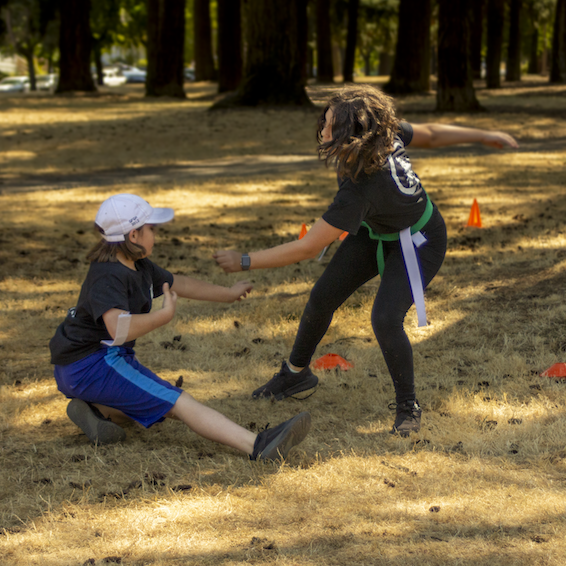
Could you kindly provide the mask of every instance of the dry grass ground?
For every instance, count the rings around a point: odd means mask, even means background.
[[[566,88],[551,88],[529,80],[498,92],[478,91],[489,113],[461,116],[432,114],[433,95],[399,100],[400,114],[410,120],[451,122],[506,130],[519,138],[521,150],[497,152],[474,146],[411,152],[416,170],[447,220],[450,247],[445,265],[426,295],[431,326],[419,329],[412,309],[406,323],[414,346],[419,400],[425,408],[422,432],[406,440],[389,435],[393,389],[368,321],[378,279],[364,286],[339,311],[317,354],[336,352],[355,362],[354,370],[321,374],[320,390],[306,401],[254,402],[249,393],[272,374],[289,351],[308,292],[329,258],[250,275],[256,286],[249,299],[238,305],[211,305],[183,301],[172,324],[138,341],[137,352],[144,363],[174,383],[182,376],[185,390],[252,430],[308,409],[314,418],[311,434],[282,467],[252,463],[233,451],[198,438],[179,423],[167,422],[145,430],[133,425],[124,444],[94,448],[65,415],[66,399],[55,389],[47,343],[69,306],[74,304],[86,269],[84,253],[95,240],[91,223],[101,200],[118,191],[138,192],[156,206],[174,206],[177,220],[160,231],[154,259],[168,269],[227,284],[244,276],[222,274],[210,257],[216,248],[255,249],[297,237],[301,222],[310,223],[323,212],[335,191],[334,174],[307,160],[314,155],[315,111],[245,111],[206,113],[214,96],[214,85],[191,84],[187,102],[146,101],[138,89],[125,89],[95,97],[54,98],[46,95],[0,98],[0,315],[0,564],[62,566],[118,563],[142,566],[255,564],[260,565],[562,565],[566,563],[566,383],[539,377],[540,371],[566,358],[565,260]],[[474,197],[480,204],[484,229],[464,228]],[[103,171],[114,171],[118,181],[96,182]],[[147,166],[163,167],[150,178],[137,174]],[[247,166],[234,172],[227,165],[240,161]],[[325,92],[311,89],[317,101]],[[305,161],[295,168],[282,165]]]

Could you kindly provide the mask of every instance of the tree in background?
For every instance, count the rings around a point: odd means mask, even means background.
[[[193,27],[194,43],[195,80],[200,81],[215,80],[217,79],[212,49],[212,33],[210,11],[210,0],[194,0],[193,7],[193,13],[194,29]]]
[[[484,26],[485,0],[476,0],[473,4],[471,15],[470,30],[470,52],[472,71],[474,79],[482,79],[482,51]]]
[[[476,97],[473,82],[470,58],[470,30],[469,26],[473,7],[473,0],[438,0],[439,6],[438,39],[438,70],[437,111],[454,111],[458,112],[479,111],[481,107]]]
[[[550,82],[555,83],[566,83],[566,0],[558,0],[556,6],[552,50],[552,60],[550,78]]]
[[[46,0],[8,0],[2,3],[1,14],[8,39],[15,53],[25,58],[27,64],[31,90],[36,91],[36,81],[35,58],[42,53],[42,45],[53,41],[54,29],[51,24],[55,18],[56,13],[54,1]]]
[[[312,104],[306,93],[304,74],[302,67],[301,42],[299,37],[298,14],[300,0],[289,0],[282,2],[275,0],[249,0],[244,4],[245,30],[247,49],[243,78],[237,92],[214,104],[213,109],[243,106],[273,105],[278,106],[307,106]]]
[[[185,29],[185,0],[147,0],[147,57],[148,61],[146,83],[146,96],[169,96],[179,98],[185,98],[184,85],[184,51]]]
[[[487,17],[487,43],[486,66],[486,86],[489,88],[499,88],[501,85],[500,73],[503,45],[503,33],[505,17],[505,0],[488,0]]]
[[[371,66],[379,64],[378,74],[383,75],[390,74],[395,38],[397,34],[398,0],[363,0],[359,8],[358,25],[358,49],[364,63],[365,75],[371,74]]]
[[[219,65],[218,74],[218,93],[236,90],[239,85],[242,74],[242,63],[241,18],[241,11],[240,0],[218,0],[217,20],[218,22],[218,61]]]
[[[399,30],[396,47],[394,63],[390,79],[384,87],[386,91],[395,94],[403,94],[427,91],[430,89],[430,54],[431,50],[430,33],[432,6],[432,0],[401,0],[399,6]]]
[[[347,10],[348,17],[346,45],[343,68],[343,78],[344,82],[354,82],[354,68],[356,49],[358,37],[358,13],[360,0],[349,0]]]
[[[521,32],[521,23],[523,8],[523,0],[510,0],[509,29],[509,39],[507,51],[506,70],[506,81],[517,81],[521,80],[521,61],[522,57]]]
[[[102,50],[113,45],[116,41],[115,37],[120,27],[120,0],[96,0],[91,7],[90,21],[92,36],[92,46],[97,75],[97,85],[103,85],[103,78]]]
[[[60,55],[59,66],[60,74],[56,93],[61,93],[77,91],[95,91],[96,89],[90,70],[92,37],[89,18],[91,6],[90,0],[59,0],[60,25],[59,42],[59,49]]]
[[[317,73],[316,71],[317,82],[324,83],[332,83],[334,80],[334,73],[332,59],[331,19],[330,18],[330,0],[316,0],[315,18],[316,24],[316,29]]]
[[[120,25],[117,36],[117,43],[128,48],[136,48],[139,46],[147,47],[147,32],[148,28],[147,17],[147,0],[119,0],[120,8]]]

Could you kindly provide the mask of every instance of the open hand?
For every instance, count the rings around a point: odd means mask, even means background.
[[[492,147],[499,149],[507,146],[513,148],[518,148],[519,146],[518,142],[510,135],[504,132],[487,132],[482,141],[483,144]]]
[[[217,263],[226,273],[237,272],[242,270],[240,264],[242,254],[238,252],[229,250],[221,250],[216,252],[213,256]]]

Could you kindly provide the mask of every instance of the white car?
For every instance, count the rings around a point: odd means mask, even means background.
[[[123,67],[121,72],[126,79],[128,83],[145,83],[147,74],[145,70],[140,69],[136,67]]]
[[[18,76],[14,77],[6,77],[0,81],[0,92],[23,92],[29,90],[29,78],[25,76]]]
[[[123,76],[120,69],[113,68],[103,69],[103,84],[107,86],[114,87],[124,85],[127,81],[127,77]]]

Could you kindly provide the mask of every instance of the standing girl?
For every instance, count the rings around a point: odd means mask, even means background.
[[[245,298],[253,286],[245,280],[228,288],[180,275],[174,275],[149,260],[155,241],[154,226],[173,220],[173,210],[168,208],[153,208],[142,198],[129,194],[118,194],[102,203],[95,220],[102,238],[87,256],[91,263],[76,306],[71,309],[50,342],[51,357],[59,390],[71,399],[66,413],[94,444],[107,444],[125,440],[125,431],[116,423],[130,419],[148,427],[169,417],[182,421],[201,436],[237,449],[249,455],[252,460],[285,458],[290,449],[304,439],[310,427],[310,415],[304,412],[279,425],[256,434],[238,425],[216,411],[197,402],[191,395],[158,377],[138,361],[133,350],[136,339],[170,322],[175,314],[177,297],[218,302],[232,302]],[[163,295],[163,308],[151,310],[153,299]]]
[[[380,273],[381,281],[371,314],[371,322],[394,385],[396,394],[396,418],[391,432],[405,436],[420,429],[421,411],[415,393],[412,348],[403,326],[406,313],[416,299],[420,325],[426,323],[422,293],[441,267],[445,256],[447,239],[443,218],[426,193],[407,156],[406,146],[433,147],[475,142],[497,148],[518,146],[515,140],[506,133],[435,124],[410,125],[397,119],[391,98],[371,86],[360,85],[343,89],[331,98],[320,116],[317,133],[319,154],[326,162],[335,165],[338,176],[338,191],[333,202],[304,238],[264,250],[245,254],[233,251],[218,251],[214,257],[225,272],[283,266],[314,257],[346,230],[349,234],[340,246],[312,290],[301,320],[297,336],[289,358],[271,380],[253,392],[254,398],[273,397],[278,400],[315,387],[319,379],[310,371],[309,364],[317,346],[329,327],[334,312],[356,289]]]

